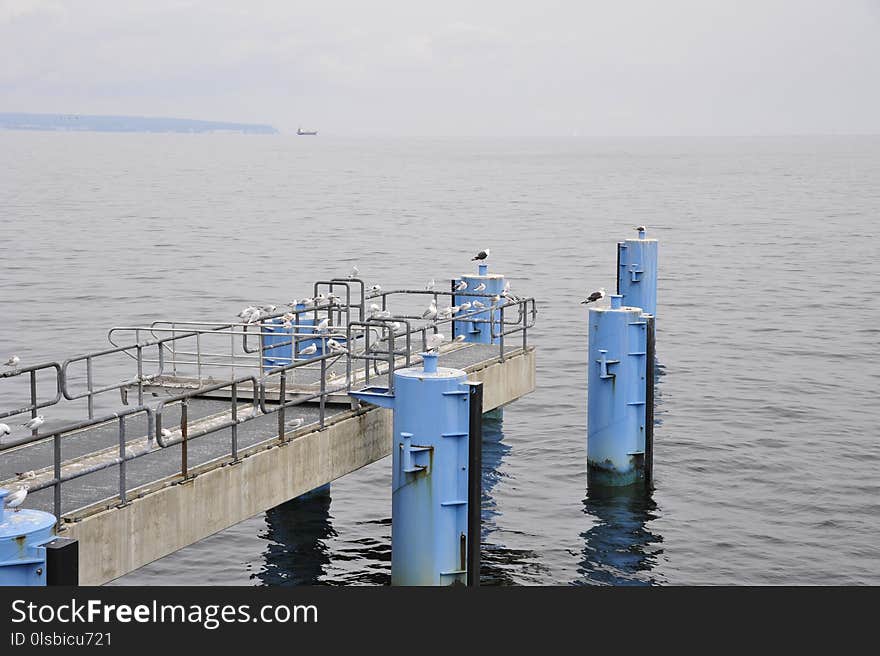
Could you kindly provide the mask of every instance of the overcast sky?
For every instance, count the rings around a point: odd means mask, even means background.
[[[325,134],[380,135],[722,135],[880,132],[880,0],[505,0],[407,0],[228,1],[98,0],[0,0],[0,111],[151,115],[270,123],[285,131],[301,126],[318,128]]]

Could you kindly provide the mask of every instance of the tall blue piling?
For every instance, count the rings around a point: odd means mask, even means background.
[[[472,295],[473,293],[499,295],[504,291],[505,281],[503,274],[488,274],[488,265],[484,263],[478,263],[478,275],[462,275],[459,280],[454,281],[453,286],[462,281],[467,282],[467,288],[454,296],[453,305],[459,306],[465,303],[470,303],[472,307],[468,310],[460,314],[469,314],[480,308],[472,306],[474,302],[483,303],[488,309],[492,304],[491,297]],[[500,311],[487,309],[467,318],[479,321],[460,321],[454,322],[453,337],[464,335],[465,341],[470,342],[488,344],[497,344],[500,340]],[[496,337],[492,337],[492,322],[495,322],[495,329]],[[485,285],[485,289],[475,292],[481,285]]]
[[[588,418],[587,456],[590,484],[618,486],[632,484],[645,479],[651,469],[647,458],[650,441],[649,413],[647,406],[652,399],[653,381],[648,381],[648,367],[649,343],[649,330],[653,318],[637,307],[623,306],[621,295],[612,295],[610,308],[593,308],[589,310]]]
[[[623,305],[631,307],[637,307],[652,315],[656,315],[658,259],[658,239],[647,239],[645,231],[639,231],[637,239],[628,239],[618,244],[617,293],[623,297]]]
[[[471,392],[464,370],[437,367],[437,354],[423,354],[424,366],[403,369],[394,373],[394,393],[382,388],[374,387],[350,394],[358,399],[393,409],[392,482],[392,585],[438,586],[467,583],[469,540],[469,455]]]
[[[0,489],[0,543],[0,586],[45,586],[47,579],[47,557],[45,544],[54,538],[53,532],[56,521],[55,516],[42,511],[27,509],[14,510],[5,508],[5,499],[10,490]]]

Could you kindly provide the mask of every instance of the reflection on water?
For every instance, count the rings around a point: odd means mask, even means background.
[[[330,486],[326,485],[316,490],[284,503],[266,512],[266,530],[259,536],[267,541],[267,547],[263,555],[265,562],[263,569],[251,575],[265,585],[312,585],[320,583],[326,567],[330,562],[330,555],[326,540],[337,536],[331,524],[330,507],[331,501]]]
[[[649,490],[642,484],[623,487],[594,487],[587,490],[587,496],[584,500],[584,513],[591,517],[595,522],[591,528],[581,534],[584,541],[582,557],[577,569],[582,576],[575,584],[636,585],[650,585],[664,582],[663,578],[653,571],[662,552],[662,536],[653,532],[648,525],[656,516],[657,507]]]

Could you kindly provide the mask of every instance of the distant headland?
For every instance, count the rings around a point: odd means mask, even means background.
[[[160,117],[114,116],[66,114],[6,113],[0,112],[0,129],[54,131],[139,132],[162,133],[213,133],[222,132],[248,134],[277,134],[278,130],[271,125],[209,121]]]

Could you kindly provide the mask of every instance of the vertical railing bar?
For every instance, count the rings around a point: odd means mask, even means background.
[[[323,430],[325,423],[326,386],[326,359],[321,358],[320,396],[319,405],[319,428]]]
[[[500,361],[504,363],[504,307],[503,305],[499,308],[500,324],[500,334],[499,338],[500,356]]]
[[[53,474],[56,482],[53,489],[54,497],[53,501],[54,507],[54,513],[60,524],[62,516],[61,477],[61,434],[57,432],[54,436],[54,453]]]
[[[30,370],[30,385],[31,407],[31,417],[34,418],[38,416],[37,407],[36,376],[36,370]],[[32,428],[32,436],[37,436],[38,432],[38,427]]]
[[[88,412],[88,419],[94,419],[94,396],[93,391],[94,387],[93,382],[93,369],[92,358],[89,354],[86,358],[87,386],[88,394],[87,398]]]
[[[126,454],[125,443],[125,416],[119,416],[119,456],[120,460],[119,471],[119,496],[121,505],[125,505],[127,501],[126,496],[127,491],[126,478],[126,462],[125,458]]]
[[[139,406],[143,406],[144,400],[143,377],[143,360],[142,351],[143,349],[139,342],[136,348],[137,356],[138,391],[138,402]]]
[[[279,387],[279,399],[278,422],[278,434],[279,440],[283,442],[285,438],[285,422],[286,408],[285,404],[286,400],[286,372],[282,372],[281,375]]]
[[[231,402],[232,406],[231,410],[232,422],[231,432],[232,446],[232,462],[238,462],[238,434],[237,411],[237,402],[238,398],[237,389],[237,382],[233,381],[231,388]]]
[[[188,400],[185,397],[181,402],[181,409],[180,428],[182,437],[181,446],[181,474],[185,480],[188,476],[188,455],[187,451],[188,447],[187,440],[187,431]]]

